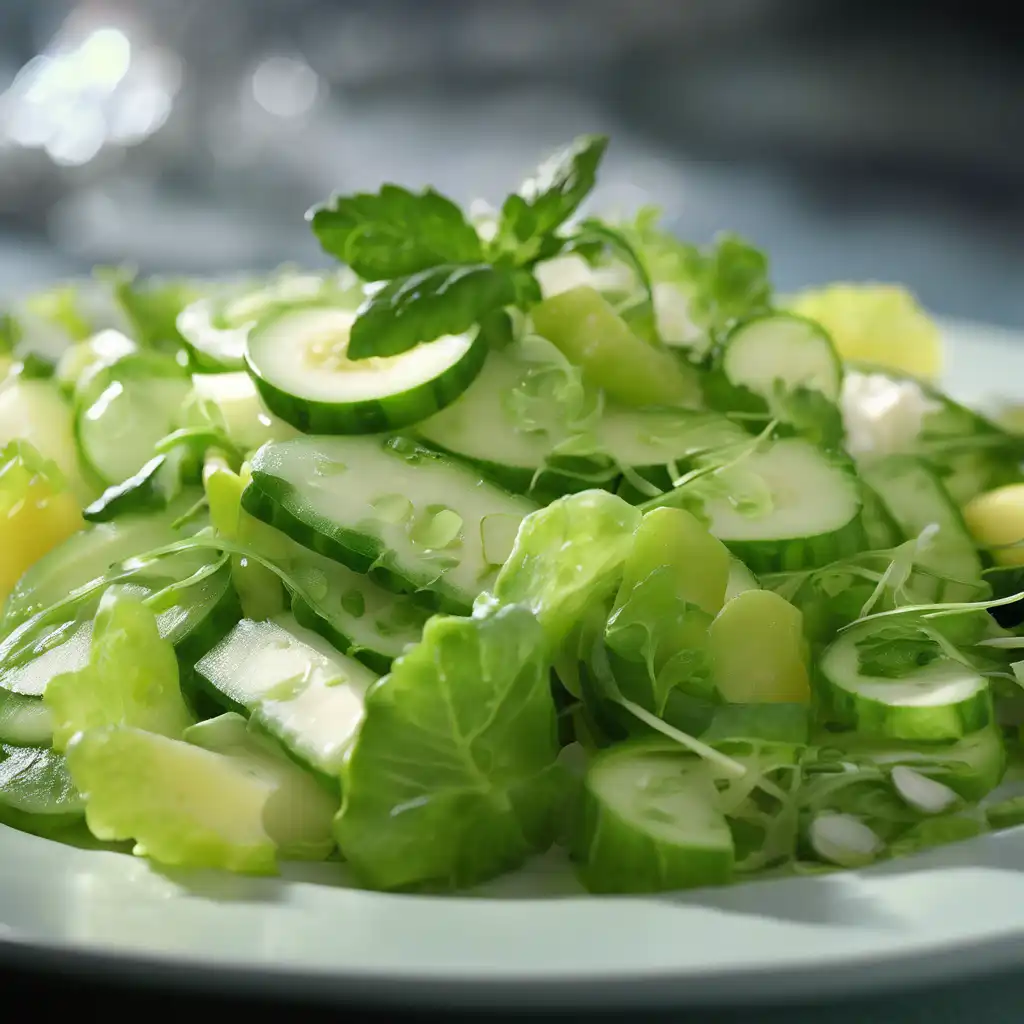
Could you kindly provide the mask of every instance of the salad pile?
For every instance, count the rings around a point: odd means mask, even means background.
[[[607,141],[590,135],[550,159],[501,205],[468,215],[439,193],[385,185],[375,194],[338,195],[309,213],[311,228],[338,268],[218,281],[142,279],[118,268],[17,300],[0,323],[0,820],[31,833],[140,854],[163,864],[268,874],[290,859],[343,859],[359,884],[388,891],[468,889],[559,845],[591,892],[659,891],[865,864],[1024,821],[1023,798],[1004,795],[1019,748],[1023,677],[1024,437],[956,403],[934,386],[942,355],[936,326],[902,289],[842,284],[789,298],[772,292],[765,254],[733,235],[701,248],[666,235],[650,209],[627,221],[581,216]]]

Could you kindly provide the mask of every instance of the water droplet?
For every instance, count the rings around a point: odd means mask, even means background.
[[[401,494],[394,493],[382,495],[370,503],[377,514],[378,519],[385,523],[396,524],[407,522],[413,516],[414,508],[410,500]]]
[[[460,542],[463,526],[463,518],[453,510],[439,506],[429,506],[424,515],[419,518],[410,531],[410,538],[415,544],[430,550],[443,550],[454,546]]]
[[[341,607],[348,614],[355,618],[361,618],[365,612],[365,596],[359,589],[354,589],[345,593],[341,599]]]

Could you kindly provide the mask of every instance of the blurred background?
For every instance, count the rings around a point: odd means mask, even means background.
[[[0,295],[102,263],[129,261],[144,270],[208,273],[324,261],[301,217],[306,207],[336,189],[374,187],[383,179],[437,186],[459,200],[500,199],[543,154],[581,131],[608,131],[613,139],[596,202],[625,213],[655,201],[674,230],[699,242],[732,228],[771,251],[776,285],[784,290],[839,278],[904,281],[934,312],[1024,328],[1024,42],[995,2],[947,3],[933,0],[284,0],[0,0]]]

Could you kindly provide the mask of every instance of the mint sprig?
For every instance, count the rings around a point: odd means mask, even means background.
[[[568,238],[557,233],[594,186],[598,166],[608,143],[606,136],[584,135],[547,161],[503,204],[496,237],[486,245],[457,205],[431,188],[417,194],[390,183],[374,194],[338,195],[306,214],[324,250],[350,266],[364,281],[383,282],[362,304],[350,334],[349,359],[395,356],[444,335],[464,332],[483,322],[493,323],[496,315],[509,306],[527,309],[541,299],[541,290],[531,269],[540,261],[554,257],[566,247]]]
[[[430,188],[418,194],[393,184],[385,184],[378,193],[337,196],[310,211],[307,217],[324,250],[352,268],[362,279],[373,282],[413,275],[443,264],[476,263],[484,259],[483,247],[477,233],[456,204]]]

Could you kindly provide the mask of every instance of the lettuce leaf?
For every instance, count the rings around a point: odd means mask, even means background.
[[[474,619],[436,616],[426,624],[423,640],[395,662],[391,674],[372,686],[366,697],[365,718],[342,775],[343,804],[334,832],[345,857],[362,883],[377,889],[459,889],[516,868],[531,854],[544,849],[555,836],[565,777],[556,762],[558,751],[556,712],[551,694],[543,631],[527,608],[511,606]]]

